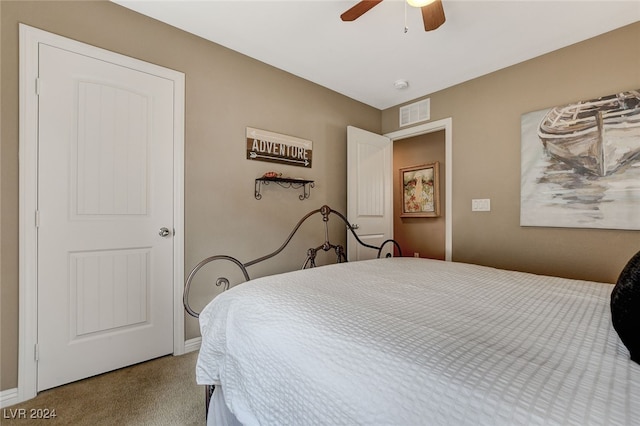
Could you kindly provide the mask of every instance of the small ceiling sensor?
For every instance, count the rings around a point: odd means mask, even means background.
[[[394,84],[395,88],[399,90],[406,89],[409,85],[408,81],[401,79],[394,82]]]

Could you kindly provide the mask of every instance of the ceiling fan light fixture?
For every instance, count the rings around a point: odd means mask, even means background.
[[[414,7],[419,8],[423,7],[429,4],[434,2],[436,0],[407,0],[407,2],[410,6]]]
[[[442,4],[442,0],[408,0],[405,4],[405,34],[408,28],[406,22],[407,11],[406,7],[407,3],[413,7],[420,8],[422,16],[425,31],[431,31],[440,27],[446,20]],[[361,0],[345,12],[340,15],[342,21],[353,21],[357,19],[373,7],[383,1],[381,0]]]

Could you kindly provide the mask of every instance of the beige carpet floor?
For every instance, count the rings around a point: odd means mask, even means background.
[[[3,408],[0,424],[5,425],[106,425],[205,425],[204,387],[195,384],[195,367],[197,352],[192,352],[181,356],[167,356],[41,392],[34,399],[9,407]],[[56,417],[51,419],[29,419],[30,415],[42,413],[46,410],[55,410]],[[24,408],[24,415],[28,418],[15,418],[23,412],[19,410]]]

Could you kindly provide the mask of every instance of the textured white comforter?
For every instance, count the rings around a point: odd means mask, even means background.
[[[412,258],[394,258],[339,264],[258,279],[237,286],[215,298],[201,314],[202,345],[197,366],[197,383],[222,385],[228,407],[242,423],[250,425],[356,425],[519,425],[526,424],[625,425],[640,424],[640,366],[630,361],[628,354],[611,325],[609,305],[611,285],[506,271],[474,265]]]

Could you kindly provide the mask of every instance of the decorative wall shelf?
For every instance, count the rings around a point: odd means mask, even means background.
[[[300,200],[304,200],[310,197],[310,189],[315,186],[314,180],[310,180],[295,178],[269,177],[255,178],[255,198],[258,200],[262,199],[261,190],[262,185],[268,185],[273,182],[282,187],[285,188],[303,189],[303,193],[299,197]]]

